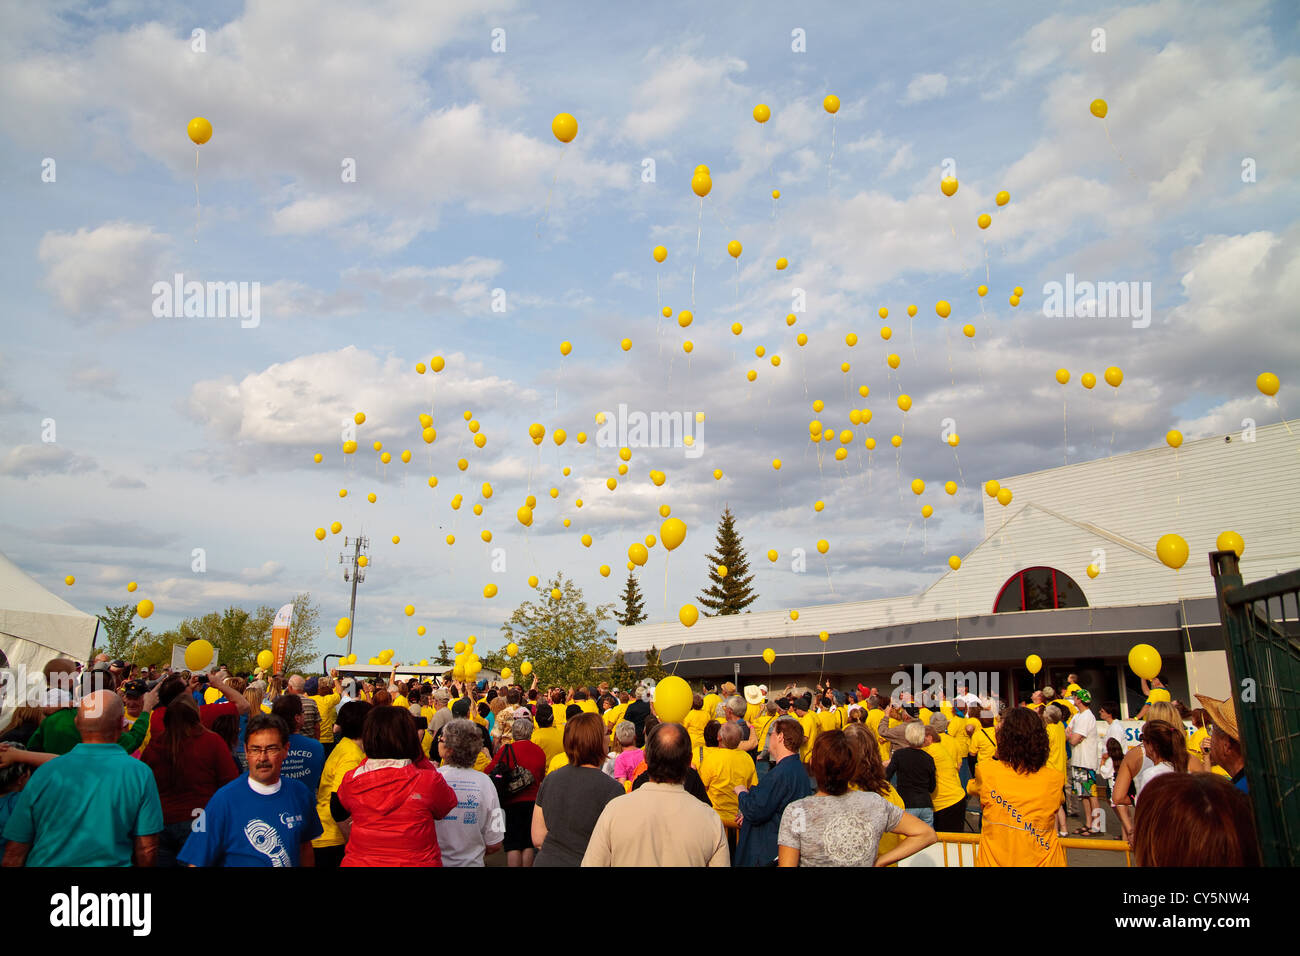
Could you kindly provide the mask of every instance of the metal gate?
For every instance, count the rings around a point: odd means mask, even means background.
[[[1234,551],[1211,553],[1211,570],[1215,579],[1250,793],[1264,865],[1268,866],[1294,866],[1300,863],[1300,569],[1244,586]]]

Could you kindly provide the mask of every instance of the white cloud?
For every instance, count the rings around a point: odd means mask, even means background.
[[[157,233],[150,225],[126,222],[111,222],[95,228],[80,228],[75,233],[49,232],[41,238],[36,255],[45,269],[44,284],[64,311],[79,318],[134,317],[141,321],[150,320],[153,299],[152,284],[165,278],[170,281],[170,271],[163,267],[164,254],[171,237]]]
[[[947,75],[940,73],[928,73],[926,74],[917,74],[909,83],[903,99],[903,103],[915,103],[943,97],[947,93],[948,81]]]
[[[684,52],[665,57],[664,49],[654,48],[647,53],[642,62],[657,65],[653,74],[638,87],[635,96],[640,108],[630,111],[621,126],[622,134],[638,145],[664,140],[682,126],[702,102],[733,98],[743,89],[731,79],[748,68],[743,60],[728,55],[703,60]]]
[[[19,445],[12,448],[0,462],[0,474],[23,479],[46,475],[79,473],[96,470],[97,466],[93,459],[73,453],[56,443],[35,445]]]

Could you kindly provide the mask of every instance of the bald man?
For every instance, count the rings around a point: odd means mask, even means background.
[[[124,709],[121,699],[111,691],[98,691],[85,696],[78,707],[75,721],[82,740],[68,753],[43,763],[32,775],[17,801],[2,837],[9,842],[3,858],[3,867],[36,866],[153,866],[163,819],[154,775],[145,763],[132,759],[118,743],[121,734]]]

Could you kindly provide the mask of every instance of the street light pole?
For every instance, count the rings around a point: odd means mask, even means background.
[[[368,538],[361,536],[350,539],[345,537],[345,550],[349,543],[354,547],[350,562],[350,567],[346,566],[346,554],[340,554],[339,562],[345,564],[344,581],[351,581],[351,594],[349,616],[351,624],[347,639],[347,654],[351,655],[353,638],[355,631],[355,615],[357,584],[364,579],[365,571],[359,560],[365,548],[369,545]]]

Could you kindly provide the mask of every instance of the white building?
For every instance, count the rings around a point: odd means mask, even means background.
[[[884,689],[899,671],[950,670],[998,680],[1002,699],[1019,700],[1033,688],[1023,660],[1036,653],[1045,663],[1036,685],[1064,686],[1066,673],[1075,672],[1097,701],[1113,700],[1134,711],[1141,703],[1139,683],[1125,665],[1129,648],[1138,643],[1154,644],[1164,660],[1162,675],[1177,700],[1189,701],[1191,692],[1229,697],[1226,657],[1209,557],[1221,532],[1232,529],[1245,540],[1240,572],[1246,583],[1300,567],[1300,436],[1281,422],[1247,435],[1237,433],[1145,450],[999,480],[1014,496],[1007,507],[985,496],[985,538],[951,571],[920,593],[878,600],[802,608],[797,622],[784,609],[700,620],[689,630],[674,622],[619,628],[616,643],[634,666],[653,645],[666,665],[687,678],[731,679],[738,664],[741,681],[781,685],[826,675],[846,690],[858,682]],[[1181,535],[1189,546],[1189,559],[1179,572],[1169,569],[1156,558],[1156,541],[1167,532]],[[767,646],[778,654],[771,669],[760,658]],[[1102,569],[1094,579],[1086,573],[1090,563]]]

